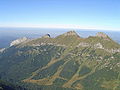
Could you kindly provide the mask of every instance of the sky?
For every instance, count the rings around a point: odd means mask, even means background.
[[[112,30],[116,30],[120,31],[120,0],[0,0],[0,27],[21,27],[46,28],[69,28],[88,29],[95,29]]]

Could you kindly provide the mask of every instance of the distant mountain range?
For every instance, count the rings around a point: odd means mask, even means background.
[[[35,39],[20,38],[12,42],[10,47],[5,48],[0,50],[0,78],[5,81],[10,82],[16,85],[16,84],[21,86],[25,89],[32,90],[120,90],[120,44],[119,44],[113,40],[107,35],[101,32],[97,33],[96,36],[90,36],[86,38],[83,38],[74,31],[70,31],[65,33],[54,38],[51,37],[50,34],[46,34],[45,36]],[[22,87],[21,90],[23,89]]]
[[[50,37],[55,37],[64,33],[68,31],[68,29],[52,29],[48,28],[50,29],[38,28],[0,28],[0,48],[4,48],[9,46],[12,41],[17,39],[19,38],[26,37],[31,39],[38,38],[46,34],[47,33],[48,33],[52,36]],[[101,31],[105,33],[110,36],[113,40],[119,43],[120,43],[120,39],[119,41],[120,36],[120,32],[118,31],[109,31],[95,30],[97,31],[93,30],[85,30],[79,29],[81,30],[76,30],[76,31],[80,37],[86,38],[90,36],[96,36],[94,35],[98,32],[102,32]]]

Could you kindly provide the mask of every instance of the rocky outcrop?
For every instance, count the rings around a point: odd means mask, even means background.
[[[100,43],[98,43],[94,45],[94,48],[98,48],[103,49],[103,45]]]
[[[0,53],[4,51],[5,49],[6,48],[2,48],[1,50],[0,48]]]
[[[62,34],[65,36],[70,36],[74,35],[79,36],[75,31],[69,31],[69,32]]]
[[[90,47],[96,49],[102,49],[110,53],[113,53],[120,52],[120,48],[108,49],[104,47],[103,46],[101,43],[97,43],[93,45],[93,44],[88,43],[84,42],[82,42],[78,44],[77,47]]]
[[[84,47],[89,47],[91,45],[88,43],[83,42],[79,43],[80,44],[76,47],[81,47],[79,46]]]
[[[84,42],[80,42],[82,43],[78,43],[80,44],[76,47],[91,47],[97,49],[97,48],[102,49],[104,49],[102,44],[101,43],[97,43],[93,45],[93,44],[88,43]]]
[[[107,52],[114,53],[120,52],[120,48],[116,49],[118,48],[114,49],[105,49]]]
[[[32,44],[29,46],[40,46],[49,45],[58,46],[67,47],[64,45],[53,43],[41,43],[39,44]]]
[[[106,38],[109,37],[105,34],[101,32],[99,32],[95,35],[98,37]]]
[[[21,43],[29,40],[28,38],[24,37],[22,38],[20,38],[11,42],[10,45],[10,46],[17,45]]]
[[[110,41],[110,40],[109,36],[101,32],[98,32],[96,35],[96,37],[103,38],[105,40]]]

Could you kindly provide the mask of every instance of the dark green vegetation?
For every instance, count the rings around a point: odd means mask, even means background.
[[[0,80],[0,90],[28,90],[24,88],[23,89],[23,85],[22,87],[18,85],[12,84],[11,83]]]
[[[26,42],[7,48],[2,52],[0,52],[0,78],[5,81],[10,82],[16,86],[16,85],[20,85],[20,89],[23,90],[23,89],[30,90],[120,90],[120,45],[115,42],[108,37],[109,36],[105,37],[104,35],[100,36],[91,36],[87,38],[81,38],[73,31],[66,33],[55,38],[45,37],[40,38],[32,40],[28,42]],[[4,86],[0,86],[2,89],[3,87]]]

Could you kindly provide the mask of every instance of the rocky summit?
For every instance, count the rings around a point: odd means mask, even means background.
[[[104,32],[99,32],[95,35],[98,37],[101,37],[106,38],[109,36],[103,33]]]
[[[70,31],[66,33],[63,34],[66,36],[77,35],[78,37],[78,34],[73,30],[74,31]]]
[[[5,49],[3,50],[5,51],[0,52],[0,79],[5,80],[3,81],[11,82],[18,85],[18,84],[23,87],[27,90],[120,90],[120,44],[119,44],[114,41],[107,35],[103,33],[99,33],[95,36],[91,36],[86,38],[82,38],[78,36],[78,35],[75,31],[71,31],[51,39],[49,34],[37,39],[29,40],[26,38],[16,40],[12,42],[11,46]]]
[[[29,39],[25,37],[21,38],[20,38],[11,42],[10,45],[11,46],[15,45],[28,41]]]

